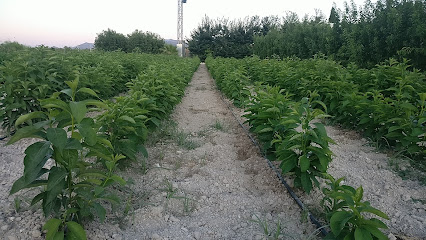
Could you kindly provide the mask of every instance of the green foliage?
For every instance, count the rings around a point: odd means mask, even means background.
[[[291,96],[283,90],[281,90],[277,87],[259,85],[254,88],[255,94],[251,95],[249,104],[247,104],[246,111],[247,112],[244,116],[251,127],[250,130],[255,133],[261,143],[263,143],[263,149],[269,158],[274,159],[276,155],[272,152],[275,151],[275,142],[271,141],[277,136],[283,136],[286,130],[281,123],[281,118],[290,114],[291,110],[291,106],[295,103],[290,100]]]
[[[234,104],[238,106],[243,106],[248,99],[250,92],[247,88],[248,83],[249,84],[250,80],[245,69],[243,65],[239,64],[237,59],[216,58],[213,62],[213,58],[209,56],[206,60],[207,66],[211,68],[211,72],[216,81],[218,88],[228,97],[233,100]]]
[[[96,36],[94,44],[96,49],[100,50],[109,51],[127,51],[128,47],[128,41],[125,35],[124,35],[113,30],[108,28],[108,30],[104,30]]]
[[[333,5],[328,20],[319,13],[312,17],[304,17],[301,21],[295,13],[290,13],[283,18],[283,22],[278,26],[277,30],[271,31],[265,35],[254,37],[254,54],[258,55],[263,58],[270,57],[277,55],[282,58],[294,56],[305,59],[310,58],[317,53],[323,53],[347,65],[353,62],[363,67],[372,68],[377,64],[391,57],[410,58],[414,67],[425,70],[426,66],[425,57],[426,51],[423,43],[426,38],[426,2],[419,0],[382,0],[375,3],[367,0],[363,6],[356,6],[353,2],[344,4],[344,9],[340,9]]]
[[[122,51],[130,53],[144,53],[157,54],[162,53],[165,44],[164,40],[157,34],[149,32],[144,32],[136,29],[136,30],[126,36],[113,30],[109,29],[103,31],[97,35],[94,45],[97,50],[110,51]]]
[[[97,97],[95,92],[87,88],[78,88],[79,81],[77,77],[74,81],[65,81],[69,88],[55,93],[50,98],[39,100],[43,111],[30,113],[19,117],[15,123],[17,127],[23,125],[9,141],[8,145],[25,138],[36,137],[42,140],[29,146],[25,151],[23,176],[16,180],[9,194],[13,194],[23,189],[40,187],[41,192],[32,199],[31,206],[41,201],[45,217],[50,218],[43,227],[47,232],[46,239],[64,239],[86,239],[86,234],[80,224],[86,219],[91,219],[95,216],[104,221],[106,209],[102,206],[107,202],[114,204],[119,202],[118,197],[110,193],[106,188],[115,183],[125,185],[126,181],[114,173],[115,167],[124,156],[113,154],[114,150],[110,142],[100,133],[93,119],[85,117],[86,113],[106,106],[103,102],[89,99],[77,102],[75,98],[84,93]],[[102,171],[97,163],[88,159],[92,157],[105,164],[106,171]],[[53,160],[54,165],[48,163],[49,158]],[[64,95],[65,100],[61,100],[60,95]],[[36,119],[42,120],[32,122]]]
[[[135,161],[138,153],[148,156],[146,150],[142,144],[144,143],[147,137],[148,131],[146,124],[149,119],[147,115],[149,113],[149,109],[155,109],[156,107],[152,101],[140,93],[133,93],[127,96],[117,97],[112,101],[108,103],[109,109],[98,117],[98,121],[117,154],[123,154],[128,158]]]
[[[264,35],[271,29],[275,28],[278,22],[278,17],[267,17],[261,18],[257,16],[252,17],[248,17],[243,20],[230,21],[227,19],[210,20],[207,16],[202,21],[202,23],[191,34],[191,38],[188,42],[190,53],[199,56],[202,61],[206,59],[208,52],[212,53],[216,57],[230,57],[241,58],[252,55],[253,51],[252,49],[253,37],[256,35]]]
[[[14,123],[19,116],[31,112],[40,111],[41,107],[38,100],[45,98],[66,87],[65,80],[80,77],[79,85],[83,88],[92,88],[103,100],[127,91],[126,83],[133,79],[155,62],[165,62],[162,66],[171,61],[177,61],[178,57],[130,53],[116,52],[81,51],[77,50],[56,50],[44,47],[36,48],[24,48],[15,52],[0,65],[0,110],[0,120],[3,128],[10,132],[14,131]],[[77,100],[83,100],[89,98],[90,94],[79,94]],[[183,76],[182,69],[176,76]],[[185,72],[185,80],[189,72]]]
[[[127,48],[127,52],[149,53],[156,54],[161,53],[163,48],[165,47],[164,39],[163,39],[157,34],[152,33],[148,32],[144,32],[137,30],[136,30],[130,34],[127,35],[128,43]]]
[[[385,124],[381,124],[377,127],[371,127],[372,122],[385,120],[398,121],[384,117],[396,111],[393,97],[404,100],[401,104],[405,110],[399,112],[413,119],[412,114],[416,109],[411,98],[414,93],[412,85],[422,89],[420,82],[424,79],[421,74],[408,72],[405,64],[386,67],[378,66],[379,73],[395,74],[382,89],[377,85],[385,83],[372,80],[379,76],[352,66],[347,71],[334,62],[317,56],[314,60],[305,60],[289,59],[283,60],[271,59],[261,60],[257,57],[248,58],[240,61],[208,57],[206,63],[216,81],[225,86],[222,81],[235,82],[231,79],[226,79],[229,73],[241,67],[241,63],[245,63],[245,69],[252,81],[258,82],[252,91],[250,98],[245,103],[247,121],[261,142],[268,158],[278,160],[283,173],[294,173],[294,186],[299,187],[309,193],[315,185],[319,185],[317,178],[327,178],[330,188],[323,188],[325,197],[322,201],[332,231],[325,239],[388,239],[379,229],[388,227],[378,219],[364,217],[364,212],[388,219],[384,213],[370,206],[370,202],[362,201],[363,193],[362,187],[356,189],[346,185],[341,185],[343,178],[336,180],[326,173],[333,154],[329,148],[329,143],[335,143],[327,135],[324,125],[316,120],[331,116],[326,114],[327,110],[337,114],[336,120],[369,129],[376,134],[381,132],[376,129],[383,125],[386,130]],[[425,131],[415,130],[415,134],[398,138],[406,143],[410,139],[421,149],[419,142]],[[419,93],[420,114],[424,114],[424,93]],[[361,93],[358,89],[366,86],[371,92]],[[268,232],[267,225],[258,218],[258,223]],[[352,81],[356,80],[364,83],[360,86]],[[383,94],[389,94],[385,103]],[[399,128],[391,128],[390,132],[399,130]],[[359,121],[358,116],[368,120]],[[423,120],[414,122],[424,124]],[[371,106],[374,110],[366,111]]]
[[[327,220],[330,222],[331,232],[327,235],[325,239],[353,239],[357,240],[372,239],[389,239],[381,231],[380,229],[387,229],[387,226],[383,222],[376,218],[368,218],[364,216],[365,212],[385,219],[389,219],[387,215],[377,209],[372,207],[368,201],[362,201],[363,195],[363,190],[362,186],[356,189],[350,186],[341,184],[345,178],[341,178],[336,180],[331,176],[325,173],[325,178],[327,178],[327,183],[328,187],[323,188],[323,192],[325,196],[322,201],[326,215]]]
[[[277,144],[276,149],[276,156],[279,161],[283,173],[295,172],[294,186],[303,188],[308,193],[312,190],[314,182],[318,185],[317,177],[321,177],[322,173],[326,173],[333,154],[329,148],[329,143],[334,143],[334,141],[328,137],[325,128],[322,123],[317,122],[313,124],[313,120],[329,117],[323,111],[317,108],[313,109],[312,106],[316,104],[325,107],[323,103],[314,99],[319,96],[314,92],[309,98],[304,98],[292,107],[292,112],[281,117],[280,124],[284,130],[283,135],[277,135],[273,142]],[[301,128],[299,131],[297,128]]]
[[[425,75],[417,71],[410,71],[407,62],[401,62],[391,59],[385,64],[379,65],[370,70],[360,69],[353,65],[345,68],[333,61],[317,56],[316,58],[307,60],[291,59],[278,60],[274,59],[261,60],[255,57],[245,59],[247,71],[252,81],[258,81],[285,89],[292,95],[294,100],[299,100],[308,95],[310,91],[317,91],[321,101],[325,103],[329,114],[333,116],[332,121],[360,131],[368,138],[382,146],[387,146],[401,154],[409,157],[414,160],[413,163],[426,170],[420,159],[424,158],[425,151],[424,140],[426,129],[424,122],[425,116],[425,110],[423,97],[426,90]]]

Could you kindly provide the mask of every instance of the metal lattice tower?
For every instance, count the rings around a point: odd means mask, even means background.
[[[178,12],[177,31],[178,49],[178,51],[180,56],[183,56],[185,51],[184,52],[184,48],[183,29],[183,3],[186,3],[186,0],[178,0]]]

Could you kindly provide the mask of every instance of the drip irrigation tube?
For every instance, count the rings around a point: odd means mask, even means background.
[[[314,215],[310,213],[310,211],[306,209],[306,208],[302,202],[297,196],[290,186],[288,184],[283,177],[280,172],[273,163],[269,160],[259,144],[252,136],[248,130],[239,119],[235,114],[228,103],[225,100],[222,93],[220,93],[221,98],[224,103],[226,104],[228,109],[232,114],[239,124],[240,126],[245,132],[252,142],[259,150],[263,157],[266,159],[269,166],[276,174],[277,176],[285,187],[288,192],[297,204],[303,211],[307,211],[309,217],[311,222],[319,229],[323,236],[326,236],[328,233],[324,226],[322,226],[320,222],[316,219]]]
[[[16,131],[14,131],[9,134],[5,136],[1,137],[0,136],[0,141],[1,141],[9,137],[14,135]]]

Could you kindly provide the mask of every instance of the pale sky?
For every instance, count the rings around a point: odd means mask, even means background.
[[[33,46],[44,44],[44,45],[61,47],[66,46],[75,46],[85,42],[93,43],[97,34],[109,28],[124,34],[129,34],[136,29],[153,32],[166,39],[177,39],[177,0],[84,0],[0,0],[0,42],[9,41],[17,41],[23,44]],[[296,12],[301,19],[305,14],[314,15],[315,9],[319,9],[328,17],[333,1],[342,9],[344,0],[215,0],[188,0],[184,5],[184,37],[189,39],[191,31],[197,27],[205,15],[213,19],[225,17],[231,20],[256,15],[263,17],[273,15],[284,16],[287,11]],[[364,0],[354,0],[358,6],[363,5]]]

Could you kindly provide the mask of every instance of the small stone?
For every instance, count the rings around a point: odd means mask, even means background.
[[[387,183],[384,187],[385,190],[389,190],[390,189],[390,185],[388,184]]]
[[[263,236],[261,235],[257,235],[253,238],[256,240],[262,240],[263,238]]]
[[[249,225],[247,223],[243,222],[241,225],[242,228],[245,228]]]
[[[272,216],[269,212],[268,214],[267,212],[266,217],[268,220],[272,220]]]
[[[180,229],[186,232],[188,232],[188,229],[184,227],[180,227],[182,228]]]
[[[15,219],[15,217],[10,217],[9,219],[10,221],[14,221]]]
[[[7,239],[10,240],[17,240],[19,239],[14,236],[8,236]]]
[[[122,240],[122,236],[118,234],[113,234],[112,237],[114,240]]]
[[[151,237],[152,240],[162,240],[162,238],[157,234],[153,234]]]
[[[8,230],[9,226],[7,225],[3,225],[1,228],[2,231],[4,231]]]
[[[31,231],[31,235],[33,238],[37,238],[41,237],[41,232],[38,230],[33,230]]]
[[[391,232],[388,236],[389,240],[397,240],[397,239]]]
[[[22,218],[21,217],[17,217],[14,219],[18,222],[22,220]]]
[[[408,194],[404,194],[402,197],[404,201],[410,201],[411,200],[411,196]]]
[[[162,216],[163,208],[161,207],[153,207],[151,211],[151,214],[154,216],[160,217]]]
[[[177,218],[173,216],[170,216],[169,220],[173,222],[178,222],[181,221]]]
[[[194,238],[197,240],[201,239],[201,233],[199,232],[194,232]]]
[[[177,151],[178,154],[182,154],[182,151]]]
[[[168,221],[170,216],[169,215],[165,215],[164,218],[165,221]]]

